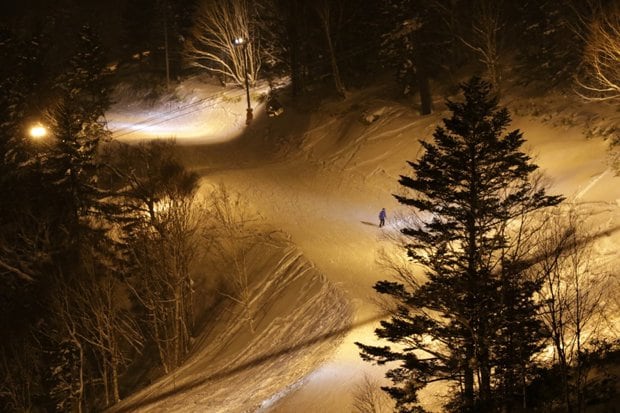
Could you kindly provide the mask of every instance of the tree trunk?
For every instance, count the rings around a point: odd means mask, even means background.
[[[565,401],[566,412],[570,413],[573,411],[569,386],[569,371],[566,353],[564,349],[564,315],[563,303],[561,302],[561,298],[552,295],[551,303],[552,307],[550,313],[552,338],[558,358],[558,362],[560,370],[562,390]],[[559,277],[555,280],[548,281],[554,291],[558,292],[562,291]]]
[[[560,366],[561,378],[563,390],[565,401],[566,412],[571,413],[573,410],[572,406],[569,382],[569,369],[565,353],[562,347],[562,343],[556,340],[556,349],[558,352],[558,359]]]
[[[186,325],[186,333],[188,337],[193,333],[195,329],[194,311],[194,297],[192,284],[192,280],[189,274],[184,281],[183,286],[184,284],[183,295],[185,304],[184,307],[185,310],[184,317]],[[185,349],[189,351],[189,348]]]
[[[330,32],[330,21],[329,23],[330,15],[329,10],[327,4],[322,11],[321,9],[320,15],[323,25],[323,29],[328,49],[332,71],[332,75],[336,91],[342,98],[346,98],[346,90],[343,83],[341,78],[333,44],[332,39]]]
[[[292,92],[293,96],[300,96],[305,88],[303,77],[303,72],[301,58],[301,49],[299,28],[298,7],[301,7],[297,1],[293,1],[288,6],[288,21],[287,29],[289,41],[289,54],[291,74]]]
[[[463,407],[463,413],[474,413],[474,371],[472,366],[472,362],[474,358],[474,348],[472,339],[467,339],[465,345],[465,355],[466,359],[464,365],[464,372]]]
[[[328,44],[329,51],[332,70],[332,74],[336,91],[341,97],[346,98],[346,90],[340,76],[339,70],[332,42],[331,37],[328,32],[328,28],[325,26],[326,33],[326,37]]]
[[[104,385],[105,401],[105,405],[106,407],[110,406],[110,398],[109,379],[108,366],[107,362],[104,356],[101,362],[102,364],[102,380]]]
[[[162,365],[166,374],[170,372],[170,368],[168,363],[168,359],[166,349],[163,347],[167,344],[164,343],[165,337],[163,339],[161,336],[157,315],[155,307],[150,310],[152,319],[154,339],[158,349],[158,351]]]
[[[79,368],[79,383],[78,398],[77,403],[78,413],[82,413],[83,411],[84,391],[85,387],[84,380],[84,351],[82,346],[76,339],[75,341],[77,346],[79,350],[80,363]]]
[[[175,337],[174,358],[174,366],[178,367],[180,363],[182,351],[183,342],[182,319],[181,303],[181,299],[177,290],[175,293],[175,308],[174,317],[175,329],[174,333]]]
[[[582,299],[583,295],[578,274],[579,274],[579,270],[575,270],[574,284],[575,292],[575,303],[574,316],[576,348],[577,351],[576,356],[576,363],[575,367],[576,371],[576,375],[575,379],[576,383],[576,412],[581,413],[583,409],[582,402],[582,388],[583,384],[582,380],[583,366],[581,354],[582,352],[582,304]]]
[[[424,70],[418,68],[417,75],[418,85],[418,89],[420,94],[421,108],[421,115],[427,115],[432,113],[432,98],[431,93],[430,82],[428,77]]]
[[[475,348],[477,341],[475,334],[475,327],[474,323],[479,323],[475,309],[478,305],[476,295],[478,288],[478,273],[476,265],[476,257],[478,253],[478,249],[476,239],[478,233],[476,225],[476,217],[475,212],[479,202],[478,197],[478,178],[477,173],[478,167],[475,161],[475,148],[470,145],[469,149],[470,153],[469,155],[470,163],[467,167],[469,168],[470,181],[468,191],[468,215],[465,227],[467,238],[467,270],[465,275],[467,278],[466,303],[466,313],[469,323],[466,327],[470,330],[466,333],[466,343],[465,341],[467,360],[466,369],[466,385],[464,399],[464,411],[468,413],[474,411],[475,404],[474,395],[474,378],[475,370],[473,364],[477,364],[479,370],[479,362]]]
[[[480,375],[480,402],[481,402],[479,410],[481,412],[492,412],[491,403],[492,398],[491,389],[491,376],[490,367],[488,346],[486,342],[486,336],[487,332],[484,320],[481,323],[479,342],[478,346],[479,348],[478,352]]]
[[[114,403],[116,403],[120,402],[119,384],[118,375],[118,368],[116,358],[117,357],[113,356],[112,364],[111,368],[112,382],[113,397]]]
[[[526,367],[524,363],[522,363],[521,368],[521,385],[522,395],[521,393],[522,399],[522,407],[523,411],[527,411],[527,382],[526,371]]]

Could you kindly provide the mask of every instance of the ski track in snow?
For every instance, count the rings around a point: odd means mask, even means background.
[[[592,179],[590,181],[583,189],[576,194],[575,199],[576,200],[582,199],[585,194],[592,188],[605,176],[612,171],[608,168],[596,176]]]

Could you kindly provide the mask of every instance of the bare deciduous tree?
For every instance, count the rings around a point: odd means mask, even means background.
[[[145,311],[145,324],[148,335],[158,350],[159,357],[165,372],[169,372],[180,364],[189,350],[191,333],[194,320],[193,298],[194,288],[192,265],[198,251],[198,230],[203,219],[204,206],[197,199],[198,175],[187,170],[175,157],[174,142],[168,141],[131,146],[121,145],[110,154],[111,164],[109,168],[114,178],[119,180],[121,188],[118,193],[125,207],[124,243],[128,259],[133,265],[131,276],[128,280],[128,287]]]
[[[79,355],[78,366],[78,376],[74,378],[75,384],[67,383],[68,388],[75,387],[75,404],[78,409],[83,409],[85,402],[85,393],[90,383],[99,382],[103,385],[103,396],[106,407],[120,401],[119,382],[120,369],[130,363],[130,351],[140,351],[143,345],[143,338],[136,322],[130,314],[130,302],[124,295],[124,283],[110,274],[98,273],[95,267],[94,254],[85,253],[83,257],[83,271],[76,277],[70,280],[60,278],[54,300],[54,309],[58,315],[58,325],[55,331],[60,333],[57,339],[76,350]]]
[[[393,403],[385,392],[381,388],[377,380],[374,380],[365,373],[362,382],[356,385],[353,400],[353,411],[356,413],[388,413],[392,411]]]
[[[540,293],[541,316],[550,334],[554,351],[554,358],[560,369],[566,407],[570,412],[574,408],[582,412],[586,374],[581,358],[586,346],[595,339],[600,338],[601,328],[606,323],[607,313],[604,305],[612,296],[611,279],[609,273],[593,258],[593,236],[585,230],[585,217],[573,208],[564,214],[557,212],[545,218],[547,225],[538,235],[537,243],[540,253],[540,258],[532,268],[536,278],[542,281],[543,287]]]
[[[255,227],[258,217],[250,212],[248,204],[242,200],[239,194],[232,194],[221,185],[212,192],[212,202],[210,208],[211,224],[205,228],[204,237],[206,241],[207,254],[210,258],[211,265],[224,275],[231,291],[222,293],[223,295],[237,303],[243,308],[244,316],[248,323],[251,330],[254,331],[254,316],[251,304],[253,298],[251,288],[248,257],[263,241],[262,233]]]
[[[607,100],[620,100],[620,6],[616,5],[607,10],[603,10],[599,7],[592,18],[585,23],[587,30],[586,43],[582,63],[585,74],[582,78],[577,78],[577,82],[581,89],[578,93],[585,99],[602,101]]]
[[[34,340],[20,340],[11,342],[5,341],[0,355],[0,400],[5,400],[8,402],[5,406],[9,407],[12,411],[29,412],[34,411],[36,384],[41,379],[41,374],[38,357],[40,356],[41,349]]]
[[[74,287],[75,298],[78,309],[83,313],[81,317],[82,325],[79,335],[87,344],[94,355],[98,365],[99,378],[103,384],[105,405],[109,406],[120,401],[119,382],[119,376],[122,367],[126,366],[131,361],[128,350],[140,351],[143,346],[143,337],[136,322],[129,312],[128,306],[123,307],[123,303],[127,304],[127,300],[122,300],[123,294],[122,282],[111,276],[106,276],[98,280],[87,277]]]
[[[327,50],[329,55],[332,74],[336,91],[342,98],[346,97],[346,89],[341,77],[333,41],[332,28],[334,16],[333,15],[334,13],[342,10],[342,5],[337,2],[333,2],[326,0],[319,0],[314,3],[316,11],[320,21],[327,46]]]
[[[502,19],[501,14],[502,2],[491,0],[478,0],[475,12],[473,26],[473,38],[470,42],[461,37],[462,42],[479,56],[479,60],[486,68],[488,79],[495,89],[499,93],[502,74],[500,61],[501,47],[501,40],[500,35],[504,25]]]
[[[85,408],[86,375],[87,365],[85,343],[80,335],[82,311],[74,305],[75,293],[69,283],[59,276],[57,291],[53,298],[52,310],[57,314],[56,325],[50,332],[50,336],[58,342],[55,350],[57,357],[51,368],[54,379],[53,383],[52,394],[57,400],[59,410],[69,409],[81,413]]]
[[[155,219],[143,224],[136,234],[131,246],[131,253],[137,266],[136,275],[130,283],[130,287],[139,301],[147,311],[150,334],[158,349],[161,363],[166,374],[179,365],[189,350],[191,331],[193,324],[193,281],[190,269],[197,252],[197,236],[202,210],[192,195],[188,197],[161,199],[155,207]]]
[[[258,38],[254,37],[251,29],[252,23],[252,14],[251,3],[247,0],[204,0],[200,6],[192,32],[192,36],[186,47],[186,54],[189,61],[192,66],[204,69],[219,76],[222,80],[231,79],[242,87],[245,83],[246,63],[249,80],[252,85],[257,79],[261,64],[259,51],[260,47]],[[243,38],[245,43],[236,46],[235,39]]]

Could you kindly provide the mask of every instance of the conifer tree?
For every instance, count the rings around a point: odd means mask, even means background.
[[[396,343],[396,347],[358,344],[363,359],[379,363],[400,362],[386,374],[394,385],[384,388],[396,401],[400,412],[423,412],[416,393],[431,382],[446,381],[457,389],[448,410],[467,412],[490,412],[510,403],[509,397],[514,391],[514,376],[522,377],[540,343],[537,331],[542,331],[536,319],[536,305],[532,297],[540,286],[527,280],[523,272],[527,262],[515,231],[523,231],[524,217],[535,211],[561,202],[562,197],[546,195],[545,190],[534,182],[532,174],[537,168],[520,149],[524,141],[521,131],[504,132],[511,120],[508,111],[499,107],[489,84],[476,77],[461,86],[465,102],[446,102],[452,113],[434,133],[432,142],[421,142],[425,152],[418,161],[409,162],[414,176],[401,176],[399,183],[413,195],[396,196],[398,201],[417,210],[417,224],[401,230],[408,240],[406,248],[409,257],[424,273],[377,282],[374,289],[394,300],[394,310],[375,332],[378,337]]]
[[[381,50],[382,60],[397,70],[397,77],[399,82],[403,87],[403,94],[412,96],[419,92],[420,100],[420,114],[425,115],[432,113],[432,101],[430,80],[433,73],[438,73],[446,63],[454,64],[455,56],[447,56],[454,53],[450,50],[454,43],[449,34],[455,27],[446,26],[453,17],[456,2],[436,1],[431,2],[415,0],[384,0],[380,2],[382,10],[381,24],[384,28],[385,32],[382,37],[382,46]]]
[[[38,282],[43,278],[38,270],[45,262],[44,254],[37,255],[35,251],[41,246],[31,242],[40,233],[41,221],[37,215],[37,202],[40,192],[40,179],[33,154],[33,144],[27,132],[31,114],[36,113],[37,89],[41,79],[36,76],[41,64],[37,37],[21,40],[12,32],[2,29],[0,33],[0,59],[3,63],[0,68],[0,191],[5,195],[0,198],[0,329],[8,335],[16,335],[15,331],[29,324],[33,311],[23,311],[27,308],[37,308],[39,286]]]
[[[69,62],[69,69],[58,79],[59,99],[49,115],[54,142],[43,162],[43,169],[54,196],[60,201],[61,211],[66,221],[62,224],[69,227],[77,228],[79,219],[95,212],[101,206],[98,201],[105,196],[97,186],[97,153],[101,140],[106,138],[109,133],[106,126],[104,115],[110,103],[104,54],[94,33],[89,26],[85,26],[80,30],[76,50]]]
[[[590,2],[569,2],[562,0],[545,0],[533,2],[518,2],[511,5],[516,9],[512,12],[516,16],[513,30],[515,30],[520,41],[515,42],[517,52],[518,64],[523,80],[529,82],[538,81],[546,87],[551,87],[571,80],[576,73],[583,48],[583,41],[578,34],[577,28],[579,24],[575,11]]]
[[[99,291],[94,280],[90,285],[91,289],[79,294],[65,285],[84,285],[89,269],[93,268],[94,278],[102,280],[115,274],[111,267],[119,264],[114,249],[116,245],[107,232],[111,225],[108,212],[116,206],[105,199],[111,195],[98,183],[101,166],[98,157],[99,145],[108,135],[104,114],[109,105],[105,56],[96,36],[90,27],[85,26],[77,33],[75,46],[65,72],[56,82],[57,98],[54,107],[47,113],[50,132],[45,149],[40,152],[43,200],[48,202],[42,208],[41,219],[49,223],[49,239],[55,250],[52,258],[47,306],[61,308],[52,316],[46,316],[44,334],[49,337],[45,349],[61,363],[65,360],[62,356],[63,346],[79,356],[65,376],[51,376],[49,396],[53,400],[73,397],[72,407],[79,411],[87,409],[91,400],[84,390],[96,375],[97,346],[85,327],[96,321],[80,302],[85,295],[95,296]],[[75,394],[56,391],[64,388],[63,380],[67,381],[68,390],[80,389]],[[50,369],[55,372],[60,366],[50,365]]]

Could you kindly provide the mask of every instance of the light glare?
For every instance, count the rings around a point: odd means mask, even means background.
[[[36,125],[31,127],[30,132],[30,136],[34,138],[41,138],[47,135],[47,131],[45,127],[41,125]]]

